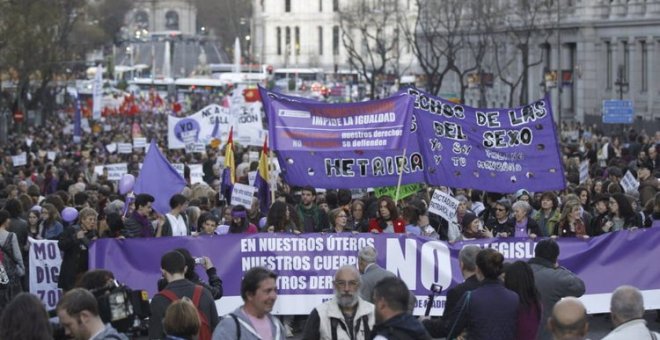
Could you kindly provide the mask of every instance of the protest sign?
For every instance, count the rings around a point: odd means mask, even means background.
[[[628,192],[632,192],[636,191],[639,187],[640,183],[639,183],[631,172],[632,171],[628,170],[621,180],[620,184],[626,193]]]
[[[184,171],[185,165],[182,163],[171,163],[172,167],[181,175],[182,178],[184,175]]]
[[[201,164],[191,164],[189,165],[190,171],[190,180],[191,184],[202,183],[204,183],[203,177],[204,177],[203,169],[203,165]]]
[[[219,278],[241,278],[251,267],[264,266],[277,272],[278,299],[272,313],[281,315],[303,314],[307,315],[324,300],[333,296],[333,276],[338,268],[345,264],[356,265],[358,250],[367,245],[375,247],[378,253],[377,264],[402,278],[417,298],[414,314],[422,316],[431,284],[435,282],[447,287],[431,310],[431,315],[442,315],[447,290],[463,282],[458,259],[459,251],[468,244],[495,249],[502,253],[507,262],[526,261],[533,256],[537,240],[518,238],[494,238],[450,243],[415,236],[399,234],[299,234],[252,234],[231,234],[206,238],[190,237],[139,239],[98,239],[90,248],[90,268],[102,268],[114,272],[117,279],[134,289],[145,289],[152,295],[156,293],[155,282],[162,276],[159,265],[162,254],[174,248],[187,248],[193,257],[208,256],[216,263],[224,263],[217,267]],[[650,229],[614,232],[588,239],[560,238],[556,240],[561,250],[559,262],[585,281],[586,293],[581,299],[590,313],[609,312],[611,292],[618,286],[634,282],[644,295],[645,309],[660,309],[660,269],[655,262],[660,254],[660,229]],[[241,305],[240,280],[224,280],[224,297],[217,304],[219,315],[225,315]]]
[[[404,185],[400,187],[398,199],[403,199],[413,195],[419,191],[423,188],[423,184],[410,184],[408,185]],[[384,196],[389,196],[394,199],[396,195],[397,187],[395,186],[390,186],[388,187],[384,187],[374,188],[374,193],[377,198]]]
[[[21,154],[11,156],[12,158],[12,163],[14,167],[23,166],[27,164],[27,156],[26,152],[19,153]]]
[[[590,160],[586,159],[580,163],[579,172],[579,183],[581,184],[585,182],[589,177],[589,161]]]
[[[248,182],[250,186],[253,186],[256,179],[257,173],[257,171],[252,171],[248,172]]]
[[[193,114],[184,118],[180,118],[172,116],[168,116],[168,149],[181,149],[186,147],[186,144],[195,143],[201,143],[206,146],[212,139],[216,138],[222,140],[226,140],[231,126],[235,123],[228,109],[220,106],[216,104],[212,104]]]
[[[253,146],[262,146],[266,131],[263,127],[261,114],[262,108],[262,102],[257,102],[247,103],[243,102],[238,104],[232,103],[230,107],[230,112],[236,128],[234,130],[234,140],[242,145]],[[243,97],[241,93],[241,98]]]
[[[110,153],[115,153],[117,150],[117,143],[109,143],[111,144],[107,144],[105,147],[109,154]]]
[[[47,151],[47,159],[51,161],[54,161],[56,159],[57,153],[58,152],[52,151]]]
[[[133,150],[131,149],[133,148],[131,143],[117,143],[117,147],[119,155],[120,154],[131,154]]]
[[[444,192],[440,190],[436,189],[433,193],[428,209],[429,212],[438,215],[448,221],[452,222],[456,222],[456,211],[458,207],[459,203],[455,198]]]
[[[58,280],[60,273],[60,268],[62,260],[60,251],[57,240],[37,240],[29,237],[30,248],[29,249],[29,276],[30,280],[29,285],[30,292],[40,298],[47,310],[54,310],[62,294],[62,290],[58,288]]]
[[[252,186],[246,185],[239,183],[235,183],[233,186],[233,190],[231,196],[231,205],[233,206],[238,205],[242,205],[247,208],[251,207],[252,201],[257,188]]]
[[[137,138],[133,138],[133,147],[134,149],[139,148],[145,148],[147,144],[146,137],[135,137]]]
[[[117,163],[115,164],[107,164],[106,163],[105,168],[108,172],[108,180],[114,181],[118,181],[121,180],[122,176],[127,173],[128,173],[127,164],[128,163]]]

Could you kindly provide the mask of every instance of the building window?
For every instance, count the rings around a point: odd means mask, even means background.
[[[291,0],[285,0],[285,12],[291,12]]]
[[[319,0],[319,12],[323,12],[323,0]]]
[[[277,51],[277,55],[281,55],[282,51],[281,38],[281,27],[277,27],[276,30]]]
[[[323,55],[323,28],[322,26],[318,26],[318,51],[319,55]]]
[[[606,56],[606,79],[607,77],[606,85],[606,89],[610,90],[612,86],[612,66],[613,61],[612,50],[611,42],[607,41],[605,42]]]
[[[300,41],[300,30],[299,26],[296,26],[295,29],[295,53],[296,55],[300,55],[300,48],[301,50]]]
[[[166,13],[165,18],[165,27],[169,30],[179,30],[179,16],[177,12],[171,10]]]
[[[641,57],[641,73],[640,77],[641,83],[641,91],[645,93],[648,89],[648,49],[646,41],[640,41]]]
[[[291,32],[290,27],[287,26],[285,29],[285,54],[288,55],[290,54],[291,42]]]
[[[333,11],[335,12],[339,11],[339,1],[337,0],[333,0]]]
[[[339,26],[333,26],[333,55],[339,55]]]

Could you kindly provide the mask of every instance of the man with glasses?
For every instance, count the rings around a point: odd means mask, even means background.
[[[485,226],[493,232],[496,237],[507,237],[511,236],[514,232],[515,226],[514,220],[510,216],[511,202],[507,199],[501,199],[496,202],[494,209],[495,212],[494,217],[485,222]]]
[[[351,265],[344,265],[336,272],[333,283],[334,289],[334,298],[315,308],[309,316],[303,332],[302,339],[306,340],[317,339],[344,339],[357,340],[370,339],[370,332],[374,325],[375,320],[374,311],[374,305],[360,298],[358,291],[360,287],[360,275],[357,269]]]

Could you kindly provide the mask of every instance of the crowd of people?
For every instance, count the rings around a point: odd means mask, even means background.
[[[137,177],[145,153],[138,148],[129,154],[112,152],[105,146],[115,142],[129,142],[136,134],[155,140],[162,146],[167,145],[167,115],[143,113],[129,117],[109,116],[102,122],[92,122],[91,133],[84,133],[80,144],[71,143],[70,117],[63,112],[46,120],[42,126],[24,126],[21,133],[11,133],[0,151],[0,242],[6,275],[10,284],[0,291],[0,308],[4,308],[28,289],[28,238],[57,240],[63,257],[58,284],[66,292],[75,291],[88,268],[88,247],[97,238],[136,238],[189,236],[206,237],[226,233],[313,233],[369,232],[412,234],[451,242],[496,237],[565,237],[588,238],[616,231],[657,226],[660,220],[660,131],[652,135],[631,129],[620,135],[608,136],[594,127],[567,124],[561,128],[562,153],[568,186],[562,191],[532,192],[522,189],[509,193],[493,193],[467,188],[425,187],[419,192],[398,202],[388,196],[375,197],[372,192],[358,194],[345,189],[318,190],[313,187],[295,187],[278,178],[274,201],[267,212],[260,211],[258,198],[254,198],[251,206],[231,205],[218,195],[224,162],[221,149],[210,147],[203,153],[187,153],[183,150],[162,150],[170,162],[185,164],[184,176],[189,184],[182,192],[169,198],[170,212],[160,214],[151,208],[155,198],[148,194],[138,194],[127,204],[127,196],[118,194],[118,183],[94,171],[95,166],[125,162],[129,172]],[[447,221],[427,211],[430,195],[437,188],[454,196],[459,202],[456,221]],[[248,158],[249,153],[259,148],[238,146],[235,151],[237,182],[248,184],[248,171],[256,170],[257,162]],[[222,282],[215,273],[211,259],[206,258],[204,266],[210,278],[206,287],[212,300],[222,296]],[[543,297],[531,296],[524,302],[530,318],[537,312],[548,315],[552,310]],[[203,164],[204,183],[190,184],[189,164]],[[637,189],[625,191],[621,181],[629,170],[640,184]],[[15,166],[12,156],[26,152],[26,165]],[[585,160],[588,165],[589,177],[580,177],[580,166]],[[511,276],[524,278],[525,269],[512,264],[519,272]],[[456,320],[454,334],[467,326]],[[552,267],[552,263],[538,263],[530,266]],[[454,296],[452,304],[467,304]],[[371,293],[362,299],[374,302]],[[217,323],[209,314],[208,325]],[[352,280],[340,280],[347,288]],[[182,302],[180,313],[187,307]],[[512,294],[507,301],[516,300]],[[543,302],[541,307],[533,299]]]

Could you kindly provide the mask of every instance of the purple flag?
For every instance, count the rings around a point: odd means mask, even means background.
[[[169,201],[172,195],[180,193],[186,185],[186,181],[170,164],[160,151],[155,141],[156,140],[152,140],[148,151],[145,157],[141,171],[135,182],[134,189],[135,194],[148,193],[156,199],[152,206],[159,214],[165,214],[170,210]]]

